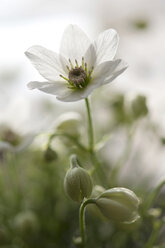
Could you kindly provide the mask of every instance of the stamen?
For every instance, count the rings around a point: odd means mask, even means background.
[[[77,88],[81,89],[85,87],[87,78],[87,74],[83,68],[82,67],[82,66],[78,67],[73,68],[75,69],[70,70],[68,76],[70,83],[72,83],[72,86],[73,84],[75,88]]]
[[[81,64],[80,67],[76,58],[73,66],[71,59],[68,59],[69,63],[69,65],[66,65],[67,71],[68,69],[68,78],[62,75],[59,76],[69,83],[68,86],[69,89],[81,89],[85,88],[90,81],[91,79],[91,75],[93,71],[94,68],[92,66],[89,70],[87,64],[85,61],[84,57],[83,56],[81,60]]]
[[[69,58],[69,62],[72,69],[74,68],[72,63],[70,59]]]
[[[66,65],[67,70],[70,71],[70,69],[68,65]]]
[[[76,88],[72,85],[74,84],[72,84],[67,86],[69,88],[67,89],[72,89],[72,90]]]
[[[78,68],[79,67],[78,62],[75,58],[76,67]]]
[[[70,83],[70,80],[62,75],[60,74],[59,76],[65,80]]]
[[[92,67],[88,74],[89,76],[90,77],[93,71],[94,67],[92,65]]]

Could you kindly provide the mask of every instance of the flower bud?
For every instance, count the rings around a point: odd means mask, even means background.
[[[136,221],[139,217],[138,212],[138,207],[140,202],[139,198],[135,195],[135,193],[128,189],[119,187],[118,187],[107,190],[99,196],[96,200],[96,204],[104,216],[113,221],[120,222],[128,223],[132,223]]]
[[[135,118],[137,119],[143,117],[148,114],[148,110],[146,102],[146,97],[141,95],[139,95],[133,100],[132,105],[132,109],[134,117]]]
[[[58,155],[57,154],[54,150],[49,147],[48,147],[45,152],[44,154],[44,158],[46,162],[51,162],[57,159]]]
[[[90,176],[87,171],[79,166],[78,161],[76,155],[72,155],[70,159],[71,168],[69,170],[66,174],[64,181],[64,187],[65,191],[71,199],[75,201],[80,202],[86,197],[87,198],[91,195],[92,189],[92,181]]]

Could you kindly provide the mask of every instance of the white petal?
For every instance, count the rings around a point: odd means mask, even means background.
[[[30,90],[35,89],[36,89],[46,86],[50,84],[50,82],[46,81],[48,82],[44,82],[32,81],[33,82],[29,82],[27,85]]]
[[[120,74],[128,67],[127,63],[126,63],[122,60],[121,59],[117,59],[117,60],[105,62],[101,64],[96,67],[93,73],[93,79],[92,84],[97,85],[95,84],[102,85],[103,85],[109,82],[110,82]]]
[[[91,88],[86,87],[85,89],[70,89],[64,94],[62,95],[64,96],[57,96],[57,99],[64,102],[73,102],[78,101],[84,99],[88,97],[95,87],[89,87]]]
[[[81,94],[82,94],[82,90],[77,89],[79,90],[69,89],[68,86],[69,86],[67,82],[63,81],[49,82],[43,82],[33,81],[29,83],[28,84],[28,88],[31,89],[37,89],[44,92],[49,94],[56,95],[58,100],[64,101],[65,102],[69,102],[76,101],[82,99]]]
[[[43,82],[33,81],[29,83],[28,86],[31,89],[37,89],[46,93],[59,96],[64,96],[62,95],[67,94],[69,89],[68,88],[68,83],[64,81],[48,82]]]
[[[85,90],[81,90],[77,89],[78,90],[69,89],[68,92],[67,92],[64,94],[60,96],[57,96],[57,99],[64,102],[71,102],[78,101],[85,98],[83,95],[84,91]]]
[[[119,37],[116,31],[112,29],[107,29],[109,30],[106,30],[98,36],[98,37],[94,42],[94,46],[96,50],[96,54],[97,58],[96,64],[99,64],[113,59],[116,53],[119,41]]]
[[[111,74],[107,75],[107,76],[105,80],[102,85],[107,84],[111,82],[117,77],[121,74],[128,68],[128,64],[124,61],[119,59],[120,60],[115,60],[119,62],[115,67],[115,68],[112,74],[110,75]]]
[[[64,32],[62,39],[60,49],[60,53],[66,58],[71,60],[73,64],[76,58],[78,62],[80,65],[81,63],[82,57],[84,56],[87,50],[90,45],[90,42],[88,38],[84,32],[76,25],[69,25]]]
[[[113,80],[127,68],[127,64],[124,62],[120,60],[114,60],[116,61],[111,61],[105,62],[97,66],[94,72],[93,79],[85,89],[69,89],[68,87],[68,83],[64,81],[54,82],[31,82],[27,85],[32,89],[36,88],[47,93],[51,94],[56,95],[58,100],[65,102],[72,102],[81,100],[89,96],[93,90],[105,84],[109,83]]]
[[[56,54],[56,53],[45,48],[41,46],[31,46],[25,53],[25,54],[30,60],[35,67],[44,78],[48,80],[53,81],[59,79],[59,74],[67,75],[67,70],[65,66],[64,67],[65,62],[67,66],[67,64],[66,60],[60,55]]]
[[[91,68],[94,67],[96,60],[96,51],[92,43],[87,50],[85,54],[84,59],[87,64],[88,70],[89,70],[93,69]]]
[[[121,61],[122,60],[118,59],[116,60],[115,60],[104,62],[95,67],[94,71],[93,72],[93,79],[101,78],[105,78],[104,79],[108,76],[111,76],[114,71],[116,68],[121,62]]]
[[[105,62],[97,66],[94,72],[94,77],[93,79],[85,89],[81,89],[73,90],[69,89],[66,94],[65,94],[62,96],[58,96],[57,99],[66,102],[72,102],[81,100],[86,98],[90,95],[93,90],[103,85],[111,82],[127,68],[127,64],[124,62],[120,60],[114,60],[116,61],[111,61]]]
[[[95,89],[111,82],[127,68],[127,64],[123,61],[119,59],[118,60],[105,62],[97,66],[94,72],[93,78],[92,80],[86,88],[84,92],[84,98],[88,97],[94,89]]]

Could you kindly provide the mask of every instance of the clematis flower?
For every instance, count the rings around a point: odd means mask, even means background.
[[[69,25],[66,29],[63,35],[60,48],[60,55],[43,47],[38,45],[30,47],[25,53],[35,67],[46,80],[45,82],[32,81],[27,85],[31,89],[38,89],[41,91],[51,94],[56,95],[57,99],[66,102],[71,102],[80,100],[88,97],[94,89],[111,82],[127,68],[127,64],[120,59],[114,59],[118,45],[119,39],[117,32],[113,29],[109,29],[100,34],[97,39],[91,42],[83,31],[77,25]]]

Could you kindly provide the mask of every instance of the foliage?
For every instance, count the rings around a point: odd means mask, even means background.
[[[106,106],[106,111],[113,116],[111,124],[107,123],[104,127],[98,125],[97,148],[101,142],[105,146],[107,141],[103,137],[103,131],[113,133],[120,128],[124,129],[127,135],[130,131],[130,135],[125,146],[129,148],[124,156],[118,158],[115,167],[110,157],[108,163],[98,147],[98,156],[91,156],[88,150],[82,148],[79,143],[85,140],[84,135],[72,140],[67,132],[66,139],[61,139],[61,132],[58,136],[52,135],[51,140],[44,152],[41,148],[29,148],[23,151],[18,154],[2,151],[0,166],[0,247],[9,248],[51,248],[76,247],[73,244],[73,239],[79,236],[78,215],[78,209],[79,203],[72,202],[64,192],[63,180],[69,167],[69,156],[73,153],[77,154],[81,163],[90,174],[93,175],[94,185],[102,185],[107,189],[112,187],[121,186],[120,179],[120,175],[122,167],[127,162],[130,152],[130,146],[133,142],[135,132],[132,132],[139,123],[144,121],[148,122],[149,111],[147,107],[145,96],[138,96],[128,104],[127,99],[121,94],[116,94],[110,100],[104,99],[104,103]],[[86,215],[87,237],[87,247],[106,248],[134,247],[137,248],[165,247],[165,242],[162,235],[164,222],[163,214],[165,207],[162,197],[159,193],[164,184],[164,181],[159,187],[152,191],[144,183],[132,188],[141,200],[140,213],[141,218],[134,223],[130,224],[116,223],[105,219],[95,207],[91,205],[87,208]],[[93,164],[97,164],[96,170],[91,169]],[[131,174],[128,173],[128,182]]]

